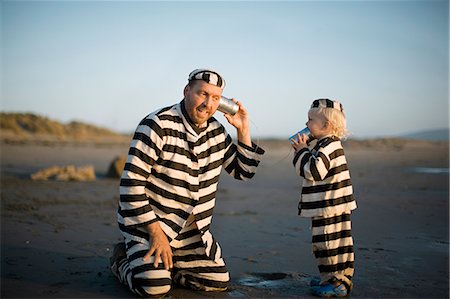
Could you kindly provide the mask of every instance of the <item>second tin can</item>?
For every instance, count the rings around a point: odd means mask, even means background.
[[[290,137],[289,138],[290,142],[293,143],[292,141],[295,140],[297,140],[297,136],[299,133],[301,137],[304,133],[307,137],[307,144],[309,144],[314,138],[311,133],[309,129],[307,127],[303,129],[296,133]]]

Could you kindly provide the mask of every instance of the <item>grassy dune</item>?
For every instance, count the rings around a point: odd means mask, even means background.
[[[105,128],[100,127],[75,121],[65,124],[59,122],[39,115],[28,113],[0,113],[0,141],[13,143],[18,142],[89,142],[114,143],[129,142],[130,136],[124,135]]]

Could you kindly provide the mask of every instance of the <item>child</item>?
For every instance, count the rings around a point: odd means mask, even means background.
[[[348,295],[352,288],[352,279],[354,271],[354,261],[353,240],[351,234],[351,224],[350,215],[352,210],[356,209],[356,203],[353,194],[349,171],[340,138],[347,134],[345,117],[342,105],[337,101],[332,101],[328,99],[319,99],[314,101],[308,113],[309,120],[306,124],[312,135],[316,140],[313,147],[308,147],[308,136],[297,134],[296,138],[290,139],[295,152],[293,163],[297,173],[304,178],[299,206],[299,215],[312,218],[312,236],[313,251],[319,268],[320,278],[311,280],[311,290],[314,295],[322,297],[343,297]]]

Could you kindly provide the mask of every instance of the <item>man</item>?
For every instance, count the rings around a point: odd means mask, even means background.
[[[152,113],[142,120],[135,132],[121,179],[118,218],[119,227],[124,237],[124,243],[116,244],[111,261],[111,269],[121,282],[137,295],[144,296],[162,295],[170,291],[172,279],[177,284],[196,290],[211,291],[223,291],[227,289],[229,275],[222,257],[220,248],[210,232],[210,228],[219,177],[222,168],[236,179],[247,180],[253,177],[264,150],[252,143],[249,128],[248,113],[241,103],[235,101],[240,108],[235,115],[224,114],[227,121],[237,129],[238,144],[234,144],[223,126],[212,116],[217,110],[225,83],[224,79],[216,72],[206,69],[197,69],[189,74],[188,83],[184,89],[184,99],[179,103]]]

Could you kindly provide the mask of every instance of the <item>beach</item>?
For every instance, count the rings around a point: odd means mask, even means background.
[[[119,196],[119,179],[105,177],[110,163],[115,157],[128,154],[128,144],[124,142],[110,144],[74,142],[2,142],[1,150],[1,298],[134,298],[133,294],[118,282],[109,269],[109,260],[114,244],[121,240],[116,219],[116,213]],[[355,270],[353,298],[449,298],[449,153],[448,142],[434,142],[393,139],[363,141],[349,140],[344,145],[358,206],[352,215],[353,235],[355,246]],[[309,280],[318,274],[311,248],[310,219],[297,216],[297,208],[302,179],[296,175],[292,165],[293,151],[286,140],[258,140],[259,144],[266,152],[254,178],[247,182],[237,181],[222,172],[211,230],[220,244],[231,278],[229,291],[222,293],[195,292],[175,287],[164,298],[313,298],[309,293]],[[56,165],[91,165],[95,167],[96,181],[33,181],[30,176],[41,169]]]

